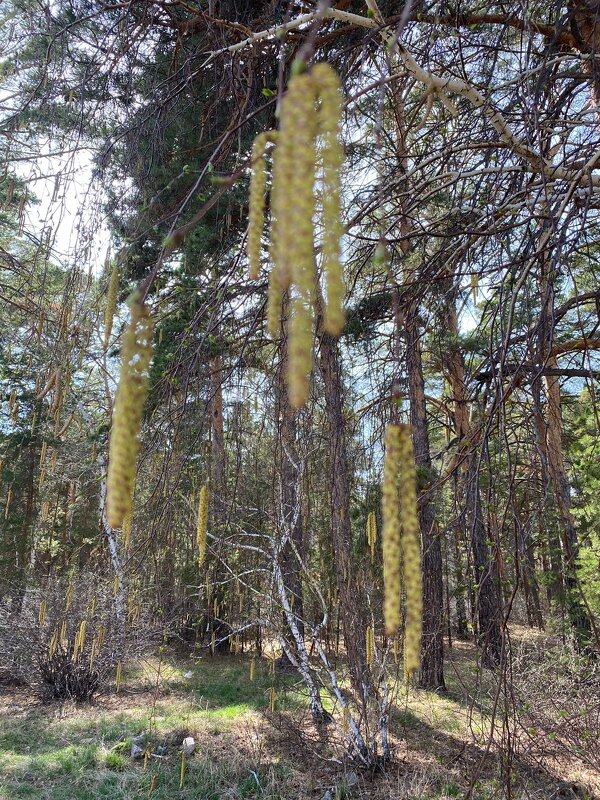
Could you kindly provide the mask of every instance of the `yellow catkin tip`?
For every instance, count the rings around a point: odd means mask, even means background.
[[[317,119],[321,145],[322,177],[322,221],[323,225],[322,252],[323,273],[326,279],[326,302],[324,312],[324,326],[329,333],[338,337],[343,330],[345,319],[343,308],[344,291],[343,270],[341,260],[341,238],[344,232],[341,217],[341,171],[344,160],[344,153],[340,138],[340,125],[342,113],[342,95],[341,82],[335,70],[328,63],[319,63],[313,69],[311,74],[317,89],[319,104]]]
[[[179,788],[182,789],[184,784],[185,773],[186,755],[185,749],[183,752],[182,750],[181,760],[180,777],[180,781]]]
[[[398,472],[401,453],[400,438],[400,425],[388,425],[385,437],[384,469],[382,491],[382,516],[383,522],[382,543],[384,581],[384,618],[386,635],[391,637],[395,635],[400,623],[401,613],[401,539],[400,502],[398,488]]]
[[[374,563],[376,550],[377,536],[377,525],[375,512],[371,511],[369,514],[367,520],[367,528],[366,533],[371,555],[371,562]]]
[[[371,625],[369,625],[366,630],[366,652],[367,664],[370,669],[373,669],[375,662],[375,646],[373,629]]]
[[[116,310],[119,280],[119,272],[118,261],[115,259],[111,273],[107,291],[105,311],[105,328],[103,345],[105,350],[108,346],[112,330],[114,315]]]
[[[309,395],[312,364],[313,319],[311,306],[303,301],[302,297],[294,297],[292,303],[291,317],[289,325],[288,385],[290,402],[293,408],[300,408],[305,405]]]
[[[200,568],[204,563],[206,555],[207,535],[208,511],[209,497],[208,486],[204,485],[200,491],[198,507],[197,524],[197,533],[198,561]]]
[[[342,735],[345,736],[349,733],[350,723],[350,714],[349,707],[345,706],[343,709],[342,720]]]
[[[133,502],[131,508],[127,512],[123,520],[122,526],[123,544],[124,549],[128,551],[130,544],[131,540],[131,536],[133,521]]]
[[[276,339],[280,337],[283,294],[278,277],[277,268],[273,267],[269,276],[269,282],[267,304],[267,327],[269,335],[272,339]]]
[[[110,440],[107,485],[107,514],[108,524],[114,528],[121,527],[124,519],[131,509],[135,482],[137,457],[139,446],[139,433],[143,409],[148,387],[148,373],[152,356],[152,338],[153,330],[152,321],[147,308],[135,298],[131,305],[131,319],[125,334],[123,344],[121,373],[114,408]]]
[[[249,678],[251,682],[254,682],[255,678],[255,658],[254,655],[251,659],[250,664],[250,673]]]
[[[419,669],[420,663],[423,606],[421,560],[420,530],[417,506],[416,477],[414,455],[410,426],[402,425],[399,431],[400,461],[400,496],[402,535],[401,543],[404,572],[404,582],[406,598],[406,614],[404,652],[404,672],[406,682]]]

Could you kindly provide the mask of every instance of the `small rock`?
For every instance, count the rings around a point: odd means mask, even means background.
[[[188,680],[192,678],[193,676],[193,672],[191,671],[187,671],[189,672],[184,673],[184,678],[186,678]]]
[[[347,773],[345,779],[347,787],[351,788],[357,785],[359,781],[358,775],[353,771]]]
[[[165,755],[168,751],[168,747],[165,745],[159,745],[156,747],[156,751],[158,755]]]
[[[189,736],[184,738],[181,747],[181,751],[185,753],[186,755],[190,755],[194,752],[195,748],[195,741],[193,737]]]
[[[132,743],[131,748],[131,758],[135,760],[144,758],[144,749],[138,745]]]
[[[324,795],[323,794],[322,800],[333,800],[333,798],[332,794],[330,790],[327,790]]]
[[[143,745],[144,743],[145,737],[144,733],[130,738],[132,746],[135,745],[139,747]]]

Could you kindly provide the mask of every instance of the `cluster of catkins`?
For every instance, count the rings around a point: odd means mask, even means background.
[[[321,246],[322,270],[326,283],[326,295],[323,306],[323,326],[328,333],[338,337],[344,326],[343,298],[344,290],[340,240],[342,236],[340,174],[344,156],[339,136],[342,107],[341,83],[337,74],[329,64],[319,63],[309,71],[293,74],[281,105],[279,130],[260,133],[254,142],[248,237],[249,274],[252,279],[258,278],[266,189],[266,152],[269,145],[274,145],[271,203],[270,257],[272,264],[269,282],[267,321],[270,335],[275,339],[280,333],[283,296],[290,290],[291,310],[288,328],[289,342],[288,381],[291,404],[298,409],[307,401],[312,365],[312,351],[315,310],[319,305],[315,250],[314,223],[317,205],[315,188],[319,184],[322,228]]]
[[[384,472],[382,490],[382,513],[383,521],[382,540],[384,579],[384,615],[386,634],[391,637],[396,635],[401,619],[402,567],[406,600],[405,638],[404,647],[404,671],[406,680],[419,669],[423,603],[420,546],[420,532],[417,509],[416,479],[413,446],[409,426],[391,424],[386,428],[385,445]]]

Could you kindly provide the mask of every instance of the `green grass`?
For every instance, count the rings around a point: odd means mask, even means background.
[[[334,752],[327,743],[314,740],[304,751],[296,738],[288,739],[290,726],[307,716],[307,697],[296,676],[271,675],[268,660],[257,662],[255,682],[249,681],[249,661],[245,656],[179,661],[164,656],[128,671],[121,694],[109,694],[91,705],[36,704],[18,692],[3,705],[0,696],[0,800],[103,800],[241,800],[248,798],[267,800],[320,800],[328,786],[337,785],[337,800],[408,798],[412,800],[451,800],[462,795],[474,765],[481,758],[489,724],[492,690],[491,675],[473,676],[474,648],[456,647],[446,672],[448,692],[442,695],[390,685],[395,701],[390,713],[390,727],[397,755],[384,776],[360,774],[360,785],[347,789],[343,770],[331,764],[324,768],[326,758]],[[497,758],[492,753],[479,777],[473,800],[496,800],[500,795]],[[144,743],[155,754],[161,744],[167,748],[165,760],[131,761],[131,738],[144,734]],[[515,792],[514,798],[544,797],[547,775],[520,774],[526,785],[532,780],[533,794]],[[196,751],[186,762],[183,784],[180,788],[181,757],[177,747],[188,734],[196,739]],[[270,686],[276,685],[278,710],[288,712],[281,719],[268,713]],[[324,703],[331,702],[324,692]]]
[[[114,697],[94,705],[69,708],[63,718],[57,718],[58,704],[26,707],[22,714],[0,716],[0,800],[31,798],[38,800],[131,800],[148,797],[154,779],[156,783],[151,796],[157,800],[216,800],[220,798],[267,798],[277,800],[291,773],[289,768],[259,754],[233,746],[229,733],[234,727],[237,734],[256,721],[269,704],[268,689],[276,682],[279,709],[293,710],[305,706],[304,696],[295,689],[297,680],[270,676],[266,663],[256,670],[256,681],[249,682],[247,660],[223,658],[179,665],[160,663],[160,692],[145,691],[141,702],[127,693],[127,686],[150,687],[156,685],[159,666],[157,662],[128,673],[122,702]],[[168,747],[166,760],[135,761],[130,758],[130,737],[146,732],[148,745],[154,751],[160,743]],[[181,757],[177,748],[185,734],[195,736],[197,751],[186,760],[183,786],[180,790]],[[217,742],[220,758],[212,757],[211,749]],[[188,679],[183,676],[189,670],[194,674]]]

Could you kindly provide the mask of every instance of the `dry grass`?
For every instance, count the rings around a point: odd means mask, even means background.
[[[504,798],[509,774],[512,798],[600,798],[600,774],[593,760],[598,731],[592,732],[581,742],[568,740],[565,714],[578,704],[575,689],[567,696],[544,698],[538,681],[531,704],[523,703],[521,693],[534,690],[516,674],[512,693],[496,692],[496,679],[489,673],[478,673],[472,646],[459,643],[450,651],[447,666],[448,692],[442,696],[416,691],[398,697],[391,721],[394,760],[384,775],[360,773],[350,764],[333,764],[330,757],[340,755],[315,730],[306,711],[306,698],[294,678],[279,678],[277,713],[268,713],[268,690],[272,681],[267,662],[261,664],[254,684],[248,679],[248,660],[244,657],[221,657],[189,662],[147,660],[127,675],[123,691],[102,696],[93,704],[39,704],[23,691],[5,691],[0,697],[0,799],[89,800],[105,797],[112,800],[218,798],[321,799],[329,789],[333,797],[426,800],[463,797],[471,787],[473,798]],[[164,759],[150,759],[146,768],[129,758],[129,744],[118,740],[146,732],[151,750],[161,744],[168,748]],[[181,760],[177,747],[185,735],[194,735],[198,749],[187,762],[183,788],[179,789]],[[531,709],[543,709],[545,724],[534,729],[530,719]],[[592,705],[588,688],[586,710],[589,729]],[[524,658],[522,651],[515,660],[517,668]],[[536,641],[530,640],[529,649],[536,650]],[[543,676],[546,664],[537,664]]]

